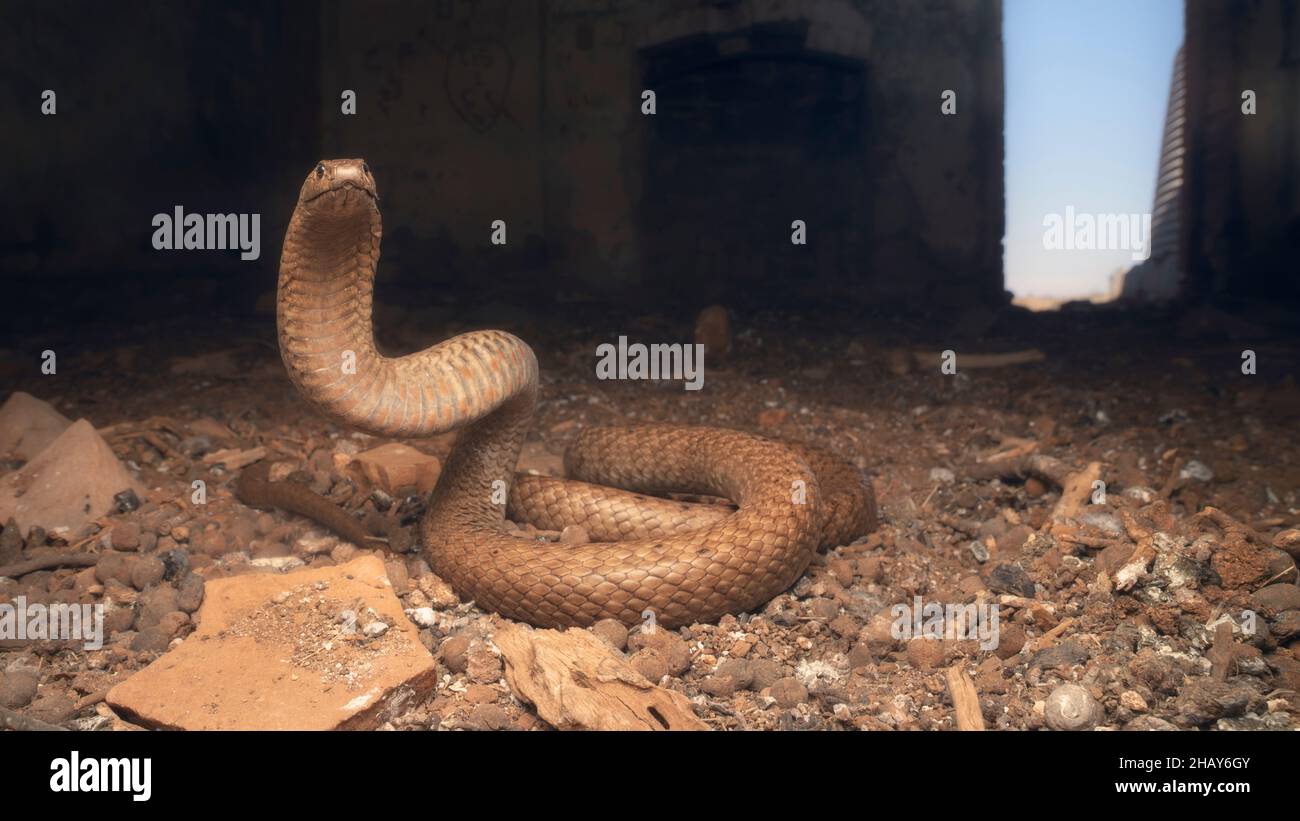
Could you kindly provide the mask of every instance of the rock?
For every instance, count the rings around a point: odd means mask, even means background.
[[[942,664],[945,656],[945,650],[943,642],[934,638],[916,637],[908,642],[906,652],[908,662],[918,670],[925,670],[932,669]]]
[[[1101,705],[1084,687],[1074,684],[1064,684],[1057,687],[1047,698],[1044,717],[1048,727],[1057,730],[1085,730],[1094,728],[1104,717],[1104,711]]]
[[[1248,685],[1240,682],[1222,681],[1207,677],[1188,679],[1172,705],[1177,712],[1174,723],[1183,727],[1199,727],[1226,717],[1236,717],[1244,714],[1255,691]]]
[[[39,671],[29,668],[20,668],[0,673],[0,705],[10,709],[17,709],[27,706],[36,695],[40,679]]]
[[[432,628],[437,624],[438,620],[436,612],[431,607],[422,607],[405,610],[407,615],[417,626],[425,628]]]
[[[51,724],[59,725],[75,716],[77,712],[74,698],[65,690],[45,694],[41,694],[32,701],[26,710],[26,714],[31,718]]]
[[[443,642],[439,650],[443,662],[452,673],[465,673],[468,663],[468,653],[470,642],[468,638],[462,635],[451,636]]]
[[[431,691],[436,681],[436,664],[419,640],[417,629],[403,617],[401,603],[393,594],[381,559],[367,556],[342,566],[284,574],[249,574],[210,581],[194,634],[108,693],[107,702],[114,710],[141,725],[154,728],[195,729],[361,729],[379,726],[385,708],[396,695],[413,693],[417,699]],[[357,603],[358,608],[370,608],[393,627],[380,639],[361,643],[328,638],[347,625],[336,625],[329,608],[319,609],[311,601]],[[278,605],[272,599],[288,590],[292,596]],[[298,627],[290,630],[281,625],[281,616]]]
[[[950,484],[954,482],[956,478],[953,471],[949,469],[941,467],[935,467],[930,470],[929,475],[929,481],[941,484]]]
[[[1271,632],[1276,639],[1281,642],[1288,642],[1300,635],[1300,610],[1290,610],[1277,614],[1272,623]]]
[[[1026,642],[1026,634],[1021,626],[1013,624],[999,624],[998,637],[998,644],[994,651],[997,657],[1005,661],[1019,654]]]
[[[141,630],[137,633],[131,644],[131,649],[138,652],[165,652],[174,638],[189,624],[189,619],[186,613],[174,611],[165,615],[154,625]]]
[[[37,525],[50,532],[61,527],[74,533],[95,518],[114,510],[116,494],[128,489],[142,496],[146,490],[134,480],[89,422],[83,419],[72,424],[21,469],[0,477],[0,521],[13,517],[24,532]]]
[[[151,555],[140,557],[133,562],[130,571],[130,583],[138,590],[142,591],[162,581],[165,573],[165,564],[160,558]]]
[[[398,443],[390,443],[356,454],[349,467],[357,470],[372,486],[380,488],[390,495],[398,496],[401,489],[414,488],[421,494],[428,494],[436,484],[441,468],[438,458],[423,453],[409,446]]]
[[[1119,701],[1121,706],[1135,713],[1144,713],[1148,711],[1149,706],[1144,698],[1138,692],[1131,690],[1126,690],[1120,694]]]
[[[496,683],[502,678],[503,665],[501,658],[485,646],[477,642],[471,642],[467,660],[465,672],[472,681],[484,684]]]
[[[783,676],[783,669],[779,663],[771,659],[758,659],[750,662],[750,669],[752,677],[751,688],[755,690],[762,690],[770,687]]]
[[[1013,563],[1004,563],[996,566],[990,571],[986,581],[987,586],[991,591],[1016,595],[1028,598],[1033,598],[1035,591],[1034,584],[1022,567]]]
[[[123,584],[131,584],[131,577],[132,563],[130,558],[121,554],[108,552],[101,555],[95,566],[95,576],[98,581],[106,584],[110,580],[115,580]]]
[[[646,648],[657,650],[667,665],[669,675],[678,676],[682,675],[690,669],[691,659],[689,649],[685,641],[675,633],[662,628],[657,628],[652,631],[645,630],[630,635],[627,645],[633,652]]]
[[[718,669],[701,683],[701,689],[705,692],[716,697],[726,697],[749,687],[754,679],[749,663],[742,659],[728,659],[719,664]]]
[[[475,729],[486,731],[498,731],[508,729],[511,725],[508,713],[501,707],[495,704],[478,704],[471,712],[467,723]]]
[[[770,686],[769,693],[779,706],[786,708],[791,708],[808,701],[808,692],[804,685],[796,678],[792,676],[780,678]]]
[[[1053,645],[1034,654],[1030,662],[1030,668],[1037,667],[1050,670],[1060,667],[1068,667],[1086,662],[1090,655],[1088,649],[1080,643],[1072,639],[1068,639],[1057,642]]]
[[[190,573],[183,578],[178,586],[176,602],[177,609],[186,613],[192,613],[199,609],[203,602],[204,596],[205,582],[202,576],[194,573]]]
[[[614,619],[603,619],[591,626],[591,631],[615,649],[622,651],[627,647],[629,632],[626,626]]]
[[[137,631],[156,625],[168,614],[179,609],[177,592],[170,585],[160,584],[142,593],[138,600],[139,604],[135,624]]]
[[[669,675],[669,667],[662,654],[655,650],[647,648],[636,652],[629,659],[630,666],[648,681],[657,683]]]
[[[1292,529],[1282,530],[1273,537],[1273,546],[1287,553],[1294,559],[1300,559],[1300,529]]]
[[[16,521],[11,516],[0,531],[0,565],[18,561],[21,557],[24,545],[24,541]]]
[[[8,455],[24,461],[30,461],[69,427],[73,423],[48,403],[24,392],[16,391],[0,407],[0,455]]]
[[[1251,595],[1251,601],[1254,607],[1268,615],[1283,611],[1300,609],[1300,587],[1289,583],[1280,583],[1267,586],[1256,591]]]
[[[703,346],[705,355],[715,362],[725,360],[731,352],[732,338],[731,322],[727,309],[720,305],[713,305],[705,308],[697,315],[694,332],[695,343]]]
[[[121,551],[137,551],[141,544],[141,530],[139,524],[132,522],[121,522],[113,526],[110,537],[110,542],[113,549]]]

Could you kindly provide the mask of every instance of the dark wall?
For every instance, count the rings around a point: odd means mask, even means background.
[[[22,195],[0,201],[0,267],[8,278],[36,284],[56,278],[118,289],[159,290],[170,278],[208,276],[221,294],[248,304],[272,284],[280,239],[302,177],[318,157],[365,156],[377,171],[385,218],[383,280],[441,287],[492,281],[552,294],[577,291],[633,301],[649,290],[701,302],[731,293],[776,300],[777,285],[810,284],[815,292],[869,301],[1000,301],[1003,219],[1001,2],[997,0],[903,3],[892,0],[444,0],[425,3],[390,0],[271,4],[201,0],[136,5],[18,1],[8,5],[0,45],[7,66],[0,103],[12,157],[4,182]],[[230,251],[153,251],[151,217],[180,204],[189,213],[261,213],[262,259],[243,263]],[[693,50],[702,59],[687,72],[670,72],[671,55]],[[808,222],[808,246],[790,247],[791,220]],[[41,116],[41,91],[57,92],[58,114]],[[939,114],[945,88],[959,95],[956,116]],[[642,89],[659,94],[655,117],[640,112]],[[508,246],[489,242],[495,219],[507,221]],[[339,111],[344,89],[357,93],[356,116]]]
[[[1271,298],[1300,299],[1300,119],[1300,4],[1292,0],[1256,0],[1247,3],[1224,0],[1190,0],[1187,5],[1186,51],[1188,80],[1186,255],[1188,262],[1186,293],[1192,299]],[[1256,114],[1244,113],[1242,94],[1248,90],[1255,93]]]
[[[318,151],[318,17],[314,4],[186,1],[162,4],[7,2],[0,44],[5,63],[1,98],[6,132],[5,197],[0,198],[0,266],[7,277],[31,283],[40,293],[75,287],[111,287],[119,292],[156,288],[168,278],[208,272],[235,284],[273,277],[282,233],[300,182]],[[261,259],[243,263],[230,251],[166,252],[152,249],[152,217],[177,205],[189,212],[261,213],[263,240]],[[48,88],[56,93],[57,114],[42,115],[42,92]],[[77,286],[45,285],[70,277],[85,281]]]

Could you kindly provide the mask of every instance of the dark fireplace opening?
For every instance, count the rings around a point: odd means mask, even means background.
[[[866,267],[869,226],[866,66],[863,62],[814,54],[803,50],[801,36],[775,41],[786,48],[756,48],[752,37],[708,38],[673,48],[662,48],[646,58],[646,87],[656,92],[657,114],[646,117],[646,172],[640,220],[645,277],[649,287],[693,302],[762,296],[815,296],[850,288]],[[805,225],[806,244],[793,243],[796,219]]]

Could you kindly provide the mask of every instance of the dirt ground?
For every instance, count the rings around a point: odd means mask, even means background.
[[[731,356],[706,363],[704,390],[688,393],[679,382],[597,381],[595,347],[622,334],[646,343],[690,341],[692,316],[570,317],[558,307],[506,313],[500,324],[529,341],[539,355],[543,381],[541,410],[520,467],[554,473],[566,443],[585,425],[647,420],[712,424],[825,445],[872,476],[882,519],[874,533],[818,556],[802,579],[759,611],[649,636],[607,624],[594,628],[649,679],[688,696],[699,718],[715,729],[951,729],[957,726],[952,679],[963,672],[973,682],[979,716],[987,728],[1280,729],[1300,725],[1300,588],[1296,588],[1300,391],[1294,381],[1300,345],[1271,324],[1215,312],[1153,314],[1091,309],[1056,314],[994,313],[947,320],[735,312]],[[438,683],[429,698],[406,701],[384,725],[399,729],[544,729],[547,725],[506,684],[489,614],[453,598],[419,556],[414,533],[422,501],[370,493],[337,467],[339,459],[384,443],[323,420],[293,392],[274,349],[274,318],[263,314],[242,323],[174,321],[131,327],[110,323],[83,329],[75,346],[55,334],[31,337],[23,346],[62,351],[57,378],[15,367],[27,350],[6,352],[6,386],[49,401],[70,419],[88,418],[149,492],[137,509],[117,512],[64,537],[6,531],[3,540],[14,559],[73,548],[99,557],[95,567],[43,570],[0,582],[0,601],[99,601],[108,605],[106,650],[94,654],[52,643],[0,643],[0,704],[32,719],[86,729],[126,727],[102,701],[104,693],[188,635],[205,579],[343,562],[361,552],[298,516],[250,510],[233,497],[235,471],[205,455],[261,449],[390,540],[382,554],[405,607],[434,609],[419,637],[438,659]],[[893,607],[923,602],[998,605],[999,639],[993,648],[972,638],[899,637]],[[397,353],[484,323],[444,302],[425,309],[379,308],[379,341]],[[963,355],[1028,349],[1041,350],[1043,361],[992,368],[963,367]],[[450,439],[406,443],[443,458]],[[955,350],[957,374],[941,373],[938,351]],[[207,482],[207,505],[190,503],[194,479]],[[1256,354],[1257,374],[1242,373],[1242,351]]]

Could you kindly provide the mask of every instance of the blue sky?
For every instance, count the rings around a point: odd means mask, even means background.
[[[1157,162],[1174,56],[1183,38],[1183,0],[1004,0],[1006,188],[1007,220],[1005,243],[1006,287],[1018,296],[1077,296],[1105,289],[1111,271],[1133,265],[1131,251],[1068,251],[1043,248],[1043,221],[1046,214],[1063,214],[1069,205],[1079,214],[1149,213],[1152,206]]]

